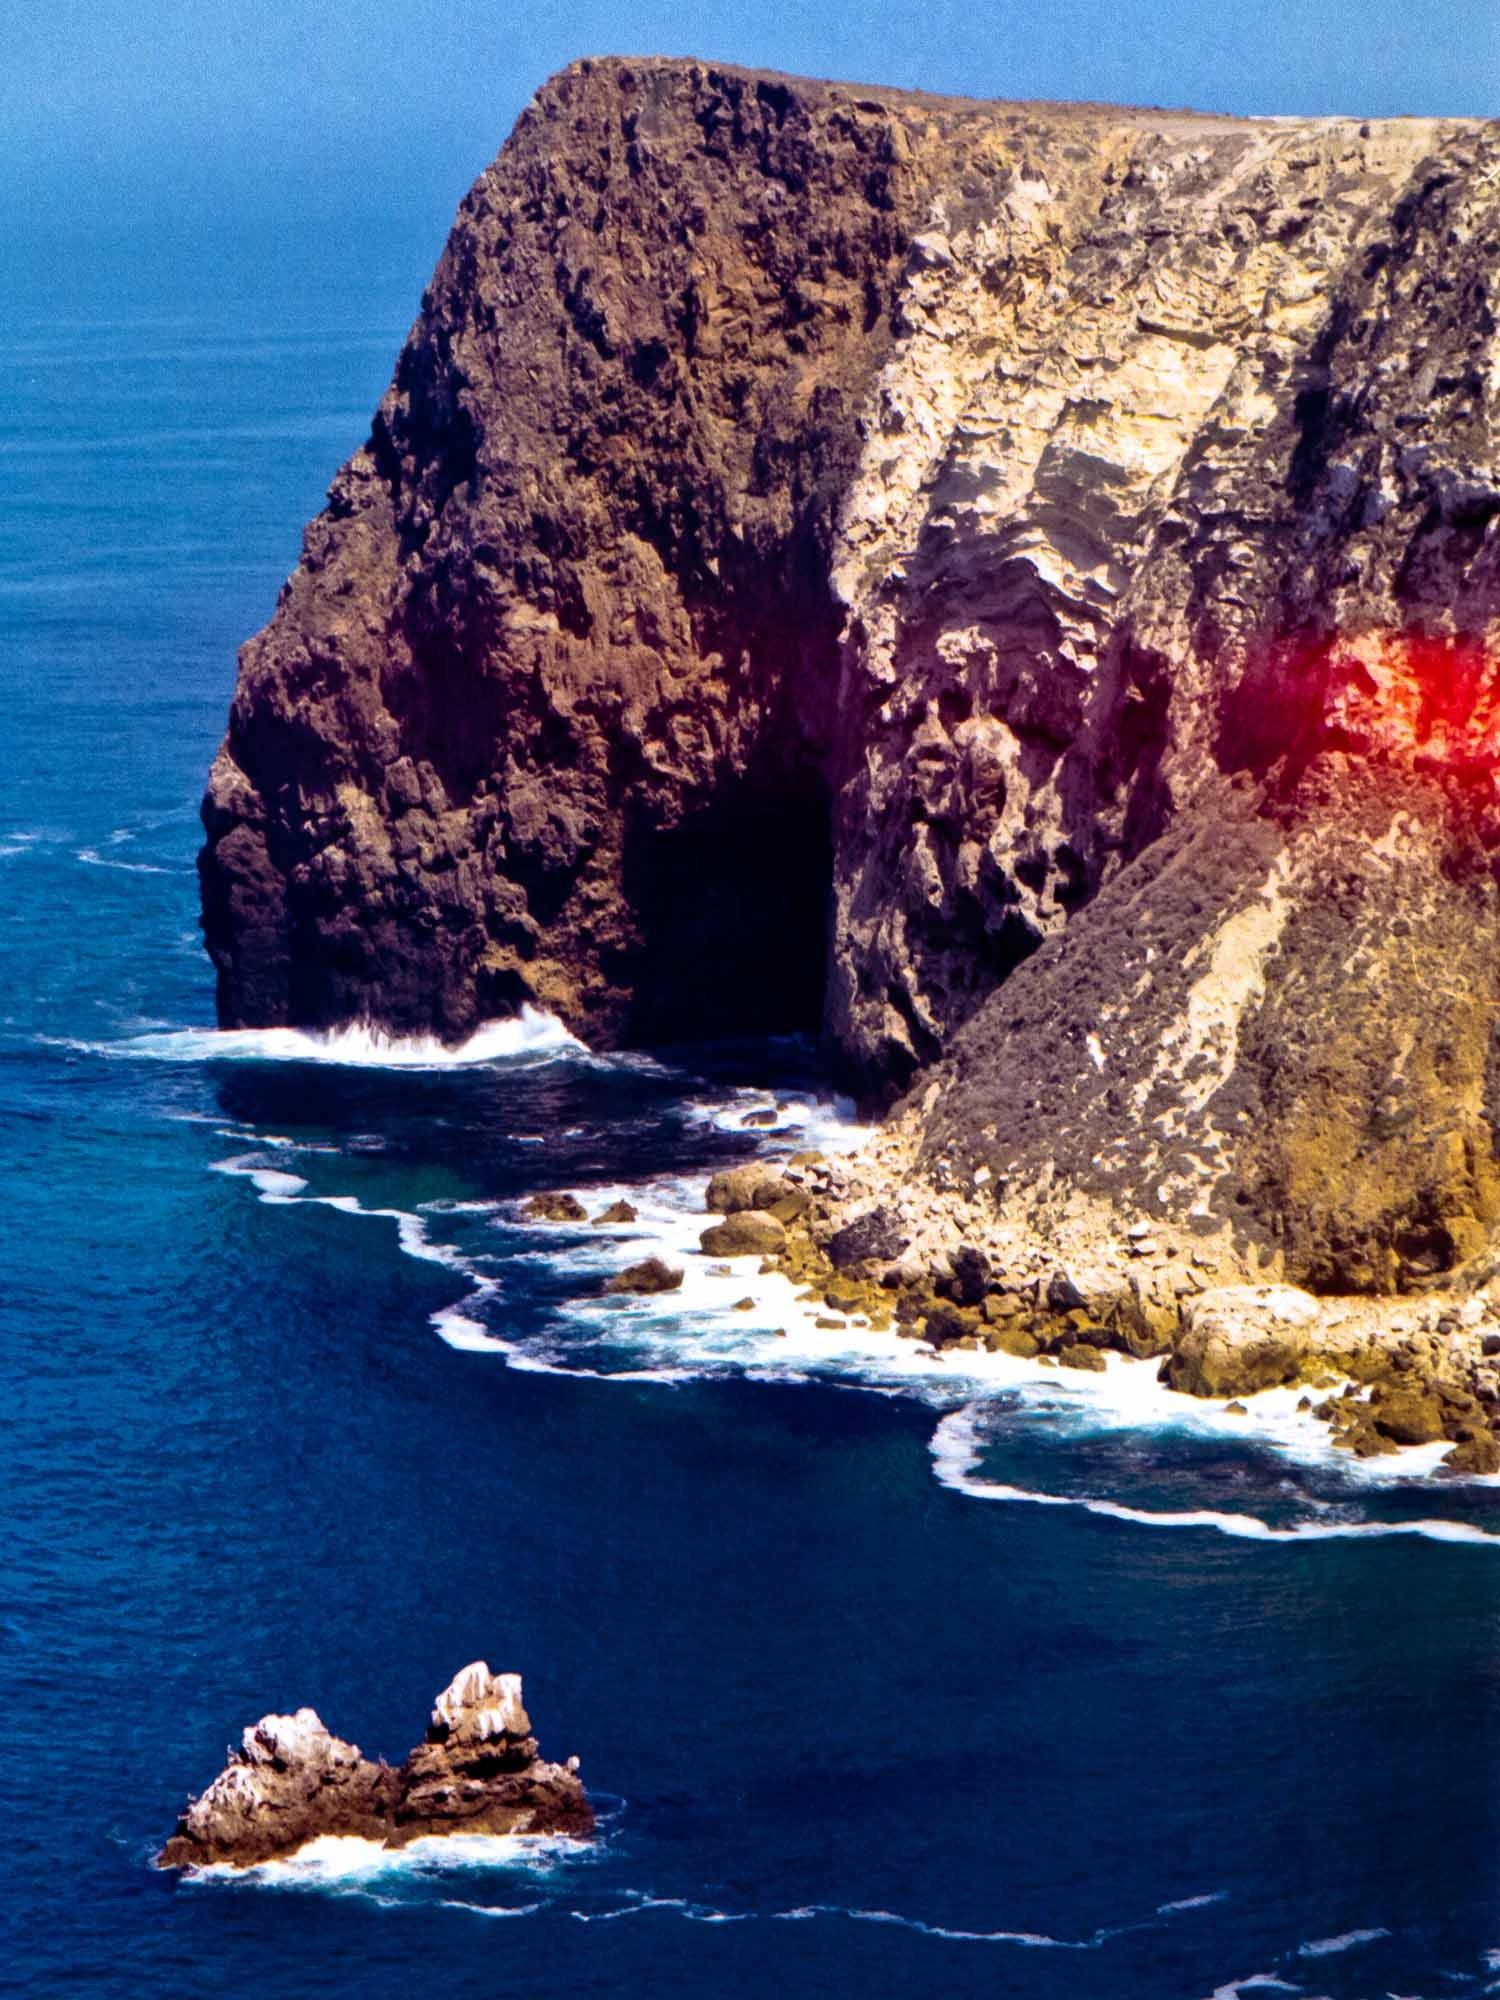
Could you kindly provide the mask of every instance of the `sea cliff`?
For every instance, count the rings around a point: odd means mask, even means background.
[[[1240,120],[1107,107],[963,102],[657,60],[580,62],[547,85],[466,199],[367,442],[337,477],[269,626],[249,643],[205,805],[204,918],[225,1024],[366,1022],[449,1038],[532,1001],[597,1045],[792,1027],[815,1031],[863,1096],[894,1108],[859,1183],[804,1225],[815,1244],[874,1208],[905,1216],[893,1260],[972,1247],[1006,1291],[1171,1348],[1225,1287],[1297,1287],[1305,1297],[1461,1297],[1480,1341],[1500,1198],[1498,647],[1500,636],[1500,360],[1491,290],[1500,242],[1500,128],[1476,121]]]

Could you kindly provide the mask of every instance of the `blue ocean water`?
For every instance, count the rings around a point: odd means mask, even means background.
[[[677,1302],[604,1306],[602,1274],[644,1246],[691,1239],[694,1190],[716,1163],[831,1121],[803,1051],[776,1045],[603,1061],[539,1035],[467,1065],[399,1067],[291,1041],[212,1041],[211,978],[195,937],[196,800],[228,706],[235,644],[265,618],[328,476],[362,434],[422,280],[413,263],[224,254],[217,267],[30,263],[10,292],[0,342],[10,394],[0,418],[0,1314],[6,1370],[0,1452],[0,1688],[8,1822],[0,1852],[0,1980],[28,1993],[120,2000],[173,1993],[290,1996],[1002,1995],[1041,2000],[1201,2000],[1236,1993],[1463,1995],[1500,1990],[1500,1496],[1489,1487],[1369,1478],[1085,1382],[959,1374],[888,1343],[806,1335],[771,1297],[741,1315],[704,1277]],[[579,1753],[605,1819],[597,1844],[194,1883],[153,1872],[150,1855],[246,1721],[305,1701],[372,1753],[402,1754],[449,1674],[477,1656],[522,1672],[544,1749]],[[515,1204],[536,1187],[633,1192],[636,1233],[528,1225]],[[775,1101],[783,1131],[748,1132],[743,1109]]]

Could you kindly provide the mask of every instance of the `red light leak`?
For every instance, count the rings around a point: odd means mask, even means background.
[[[1382,762],[1488,783],[1500,778],[1500,649],[1474,637],[1377,633],[1348,637],[1295,638],[1279,643],[1272,651],[1263,683],[1268,701],[1284,703],[1293,715],[1300,709],[1316,735],[1331,748],[1343,748]]]

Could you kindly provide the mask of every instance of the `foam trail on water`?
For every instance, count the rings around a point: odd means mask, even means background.
[[[887,1909],[816,1903],[763,1913],[756,1911],[728,1911],[683,1897],[664,1897],[628,1890],[619,1892],[625,1899],[619,1908],[599,1910],[570,1909],[569,1914],[580,1923],[611,1921],[642,1914],[663,1913],[691,1922],[715,1924],[752,1921],[805,1922],[823,1919],[893,1927],[945,1942],[997,1944],[1021,1948],[1081,1952],[1099,1951],[1116,1938],[1154,1927],[1160,1918],[1222,1900],[1221,1893],[1161,1906],[1148,1920],[1102,1927],[1086,1938],[1069,1939],[1016,1928],[977,1929],[939,1923]]]
[[[164,875],[174,872],[161,865],[143,862],[126,861],[101,855],[95,848],[86,847],[77,851],[75,858],[82,864],[126,872]]]
[[[602,1845],[562,1835],[426,1836],[396,1850],[359,1836],[324,1835],[309,1842],[291,1856],[245,1868],[218,1863],[184,1872],[185,1882],[359,1896],[386,1908],[408,1907],[423,1888],[466,1876],[521,1875],[540,1888],[563,1887],[579,1863],[601,1859]],[[1017,1928],[980,1929],[944,1924],[881,1908],[815,1904],[768,1912],[726,1909],[683,1896],[664,1896],[624,1887],[603,1892],[618,1908],[565,1908],[571,1919],[587,1924],[656,1913],[707,1925],[825,1919],[890,1926],[944,1942],[1000,1944],[1019,1948],[1093,1952],[1129,1932],[1153,1926],[1160,1918],[1221,1899],[1216,1894],[1163,1905],[1147,1921],[1100,1928],[1087,1938],[1068,1939]],[[438,1906],[485,1918],[520,1918],[535,1915],[550,1905],[539,1899],[516,1905],[495,1905],[442,1894]],[[1350,1944],[1386,1933],[1353,1933]],[[1344,1941],[1328,1940],[1326,1949],[1340,1947]]]
[[[1298,1956],[1305,1958],[1318,1958],[1340,1954],[1361,1945],[1387,1938],[1391,1935],[1387,1929],[1378,1927],[1351,1931],[1343,1934],[1305,1943],[1298,1948]]]
[[[983,1478],[975,1473],[982,1457],[977,1425],[979,1406],[972,1403],[940,1420],[929,1445],[938,1482],[952,1490],[977,1499],[1044,1506],[1077,1508],[1107,1518],[1153,1528],[1178,1529],[1209,1528],[1228,1536],[1271,1543],[1300,1543],[1322,1540],[1407,1536],[1491,1548],[1500,1547],[1500,1536],[1463,1522],[1435,1519],[1389,1522],[1305,1522],[1277,1528],[1256,1516],[1210,1509],[1150,1510],[1100,1498],[1043,1493]]]
[[[1296,1993],[1301,1991],[1300,1987],[1281,1979],[1272,1973],[1253,1973],[1229,1982],[1215,1989],[1209,2000],[1240,2000],[1240,1996],[1245,1993],[1271,1990]]]
[[[543,1907],[540,1903],[534,1903],[512,1907],[504,1907],[472,1903],[467,1901],[444,1898],[440,1903],[441,1907],[465,1912],[486,1918],[514,1918],[534,1915]]]
[[[320,1033],[291,1028],[235,1029],[188,1029],[139,1035],[113,1042],[42,1039],[87,1053],[171,1062],[257,1061],[312,1062],[356,1067],[423,1070],[459,1068],[535,1055],[582,1051],[585,1046],[552,1015],[526,1006],[513,1018],[485,1023],[463,1043],[450,1047],[431,1037],[392,1037],[365,1023]]]

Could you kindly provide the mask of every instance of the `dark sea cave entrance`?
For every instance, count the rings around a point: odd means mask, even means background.
[[[642,945],[634,970],[629,1040],[642,1045],[790,1034],[816,1035],[821,1025],[826,980],[832,889],[831,805],[826,788],[817,777],[803,777],[774,787],[738,791],[668,830],[642,829],[627,843],[627,892],[638,919]]]

